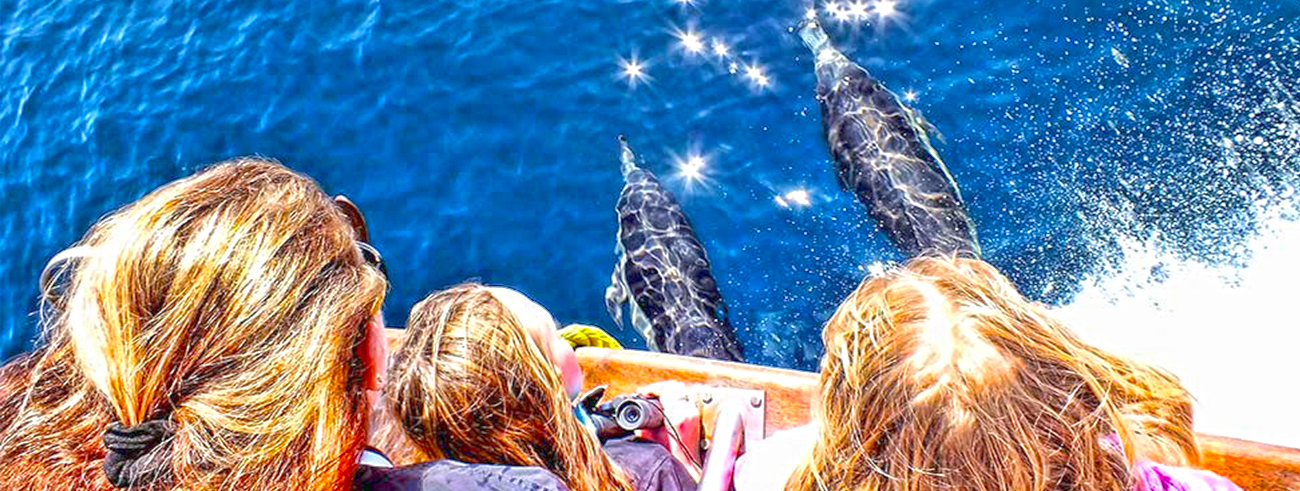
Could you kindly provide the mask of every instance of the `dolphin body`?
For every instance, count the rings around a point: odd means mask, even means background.
[[[817,96],[822,112],[824,133],[843,188],[856,196],[900,249],[910,256],[925,254],[963,254],[979,257],[980,249],[974,227],[966,212],[958,186],[931,143],[928,130],[934,130],[916,111],[906,106],[878,80],[831,45],[828,36],[815,19],[808,19],[797,28],[803,43],[816,55]]]
[[[618,259],[604,300],[610,315],[619,326],[623,325],[623,303],[628,304],[632,325],[644,336],[652,350],[676,354],[732,361],[743,361],[743,351],[728,318],[726,305],[720,293],[704,248],[675,198],[664,188],[654,174],[641,168],[625,137],[620,136],[622,173],[625,181],[616,209],[619,220],[617,247]]]

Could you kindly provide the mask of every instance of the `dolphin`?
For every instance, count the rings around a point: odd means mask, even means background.
[[[720,293],[704,248],[675,198],[664,188],[654,174],[637,166],[637,158],[625,137],[620,135],[620,163],[625,183],[616,207],[619,223],[616,252],[618,257],[605,298],[607,310],[618,325],[623,327],[623,304],[627,303],[632,324],[646,339],[650,349],[667,353],[733,361],[743,361],[743,351],[728,317],[727,307]]]
[[[832,46],[826,33],[815,19],[807,19],[798,26],[798,34],[806,46],[815,54],[816,92],[823,118],[823,129],[842,187],[856,196],[900,249],[910,256],[925,254],[963,254],[979,257],[980,250],[974,226],[965,209],[959,188],[930,141],[930,132],[934,130],[915,110],[905,105],[877,79]]]

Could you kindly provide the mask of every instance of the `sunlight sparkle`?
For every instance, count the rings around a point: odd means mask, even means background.
[[[882,18],[893,16],[898,13],[897,7],[898,3],[896,0],[879,0],[874,6],[873,12]]]
[[[842,5],[837,2],[833,3],[828,3],[826,7],[828,14],[837,21],[846,22],[851,19],[851,15],[847,5]]]
[[[761,88],[764,88],[770,85],[770,80],[763,70],[762,67],[757,64],[753,64],[745,66],[745,76],[754,83]]]
[[[689,181],[694,182],[700,182],[703,178],[703,170],[707,163],[703,156],[692,154],[686,160],[678,164],[679,175]]]
[[[699,34],[692,31],[687,31],[678,36],[683,47],[689,52],[695,54],[699,54],[705,50],[705,45]]]
[[[634,87],[639,83],[648,81],[650,78],[646,70],[646,65],[634,56],[626,59],[620,57],[619,62],[621,73],[621,77],[627,80],[628,84]]]
[[[862,0],[855,0],[855,1],[847,5],[844,10],[846,13],[847,18],[856,21],[860,21],[865,20],[868,16],[868,5]]]
[[[777,204],[785,208],[790,208],[796,206],[804,208],[811,206],[811,199],[809,190],[801,188],[797,188],[775,198]]]
[[[715,39],[712,44],[712,48],[715,55],[723,57],[729,56],[730,52],[729,47],[725,43],[720,40]]]

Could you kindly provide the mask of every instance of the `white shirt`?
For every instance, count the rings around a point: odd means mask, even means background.
[[[734,476],[734,487],[736,491],[784,491],[791,475],[811,454],[819,433],[819,427],[815,423],[775,433],[753,448],[749,448],[737,461]]]

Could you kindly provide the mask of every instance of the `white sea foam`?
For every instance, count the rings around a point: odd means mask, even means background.
[[[1197,399],[1196,424],[1198,431],[1300,448],[1300,425],[1295,422],[1300,410],[1300,277],[1300,222],[1294,214],[1295,203],[1260,203],[1258,227],[1253,235],[1241,241],[1244,264],[1215,265],[1176,256],[1157,236],[1144,240],[1120,240],[1119,267],[1085,280],[1075,300],[1057,309],[1064,319],[1088,341],[1108,349],[1159,365],[1178,374]]]

